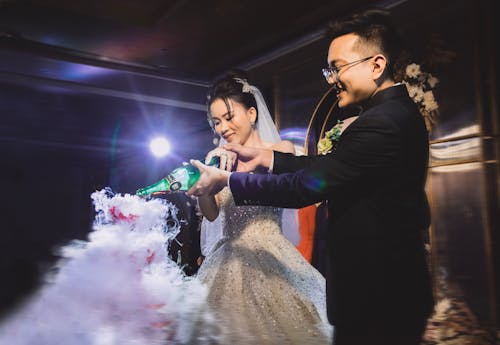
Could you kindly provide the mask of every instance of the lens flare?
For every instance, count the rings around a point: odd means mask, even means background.
[[[162,137],[158,137],[151,140],[150,145],[150,149],[154,156],[159,157],[163,157],[169,154],[171,148],[170,144],[168,140]]]

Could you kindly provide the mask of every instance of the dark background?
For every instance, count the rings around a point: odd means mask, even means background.
[[[248,70],[252,83],[261,88],[283,137],[302,147],[311,114],[327,87],[320,71],[325,65],[329,41],[323,30],[328,21],[369,6],[380,6],[391,10],[407,37],[408,46],[415,61],[441,80],[435,93],[440,105],[440,116],[431,136],[431,155],[428,189],[433,218],[429,233],[433,273],[446,271],[448,280],[457,287],[483,325],[494,327],[498,324],[499,278],[499,160],[500,156],[498,98],[498,21],[494,20],[493,1],[410,0],[388,1],[338,0],[282,1],[106,0],[0,0],[0,167],[2,224],[0,231],[0,312],[8,312],[38,287],[44,273],[56,260],[55,249],[73,239],[85,239],[92,226],[94,214],[90,193],[108,186],[117,193],[133,193],[138,188],[154,182],[189,158],[202,158],[213,146],[213,135],[206,121],[206,90],[211,81],[228,69],[236,67]],[[172,142],[172,155],[157,160],[149,153],[149,140],[160,133]],[[184,200],[177,200],[179,207],[183,208]],[[193,216],[186,208],[186,217]]]

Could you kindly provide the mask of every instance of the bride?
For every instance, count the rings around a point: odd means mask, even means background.
[[[116,194],[106,189],[92,193],[97,218],[86,241],[71,242],[59,248],[61,259],[46,277],[42,286],[22,305],[4,320],[0,320],[0,344],[39,345],[69,344],[76,345],[198,344],[330,344],[331,327],[326,320],[325,281],[322,275],[311,266],[281,233],[281,209],[269,207],[235,207],[229,190],[223,190],[215,198],[199,200],[206,216],[221,222],[223,235],[208,254],[196,276],[188,277],[167,255],[165,244],[174,239],[180,229],[175,206],[160,199],[142,199],[137,196]],[[281,142],[258,90],[242,80],[231,79],[215,84],[212,90],[210,118],[216,131],[227,141],[256,145],[265,145],[292,153],[293,146],[288,142]],[[234,165],[224,158],[220,162],[227,167]]]
[[[208,287],[208,306],[221,324],[223,344],[330,344],[332,336],[332,326],[327,322],[325,299],[325,278],[307,262],[296,248],[283,235],[282,228],[288,225],[282,221],[283,209],[272,207],[236,207],[227,187],[215,196],[200,197],[197,201],[205,218],[222,226],[222,236],[209,251],[198,272],[198,278]],[[265,147],[284,152],[295,153],[292,142],[281,140],[259,90],[248,83],[244,75],[238,72],[225,76],[214,83],[209,92],[209,110],[208,119],[213,129],[222,141],[257,147]],[[238,162],[235,155],[218,147],[207,155],[207,160],[216,155],[221,156],[221,169],[238,171]]]

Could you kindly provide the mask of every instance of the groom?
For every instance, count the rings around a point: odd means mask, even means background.
[[[370,10],[331,25],[332,40],[328,52],[328,67],[322,71],[328,82],[336,88],[340,107],[358,105],[363,108],[359,118],[348,127],[339,139],[334,152],[321,156],[298,156],[228,144],[226,149],[236,152],[240,161],[239,170],[252,171],[265,167],[273,174],[230,173],[192,161],[203,172],[200,180],[187,193],[196,196],[215,193],[229,184],[236,205],[268,205],[293,208],[298,208],[328,199],[329,223],[327,282],[327,305],[329,320],[335,327],[335,344],[384,345],[418,345],[433,307],[432,293],[421,234],[429,225],[429,212],[424,189],[428,162],[428,135],[423,118],[403,85],[394,83],[394,63],[399,53],[399,38],[384,11]]]

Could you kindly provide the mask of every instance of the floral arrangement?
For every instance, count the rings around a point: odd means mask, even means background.
[[[408,93],[418,106],[421,113],[424,117],[427,129],[430,131],[435,123],[436,118],[438,114],[438,105],[436,100],[432,91],[439,81],[436,77],[429,73],[422,71],[420,65],[412,63],[406,67],[405,74],[402,81],[407,87]]]
[[[334,148],[334,144],[338,141],[341,135],[341,131],[343,123],[343,121],[339,120],[335,126],[325,133],[325,137],[320,140],[317,145],[317,150],[319,155],[324,155],[331,152]]]

